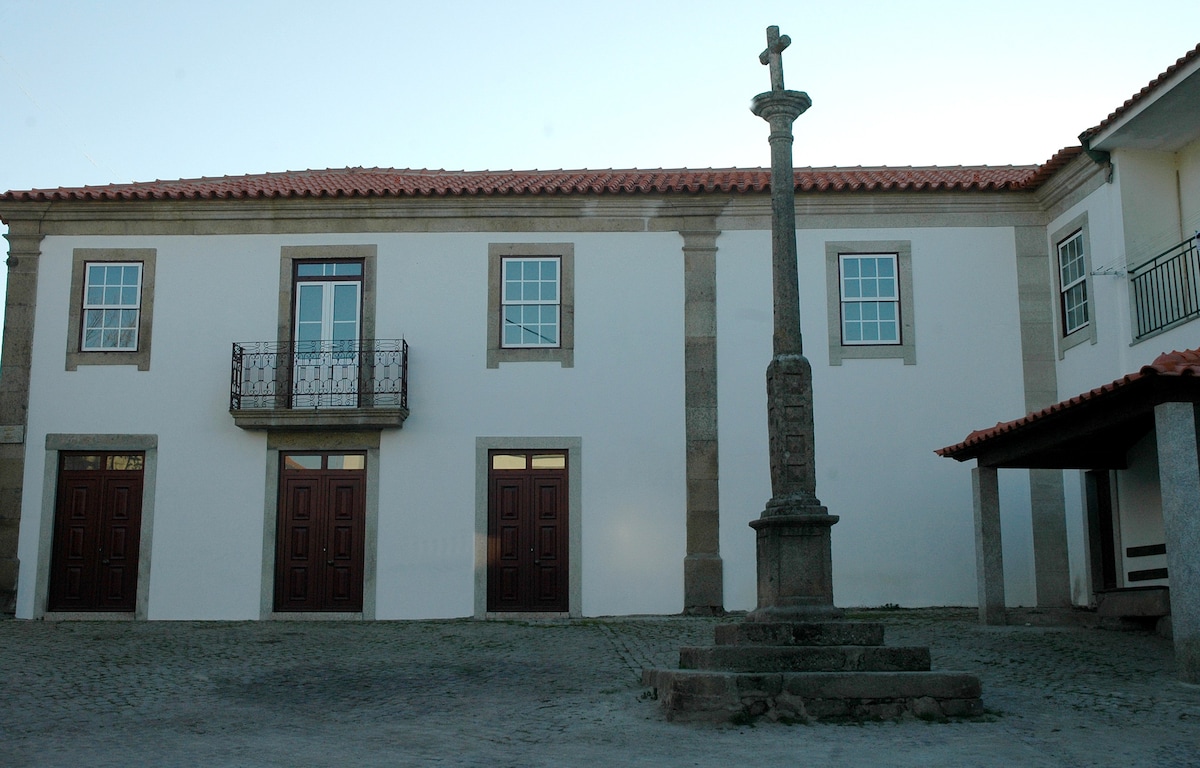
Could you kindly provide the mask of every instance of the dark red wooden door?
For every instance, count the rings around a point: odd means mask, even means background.
[[[56,611],[131,611],[135,610],[139,551],[144,458],[142,454],[83,454],[65,453],[61,454],[53,540],[48,609]]]
[[[568,523],[566,455],[562,453],[496,451],[492,453],[489,483],[488,611],[533,611],[566,612],[568,608]]]
[[[287,468],[287,462],[281,474],[276,561],[275,608],[279,611],[318,611],[361,612],[363,599],[365,513],[365,470]]]

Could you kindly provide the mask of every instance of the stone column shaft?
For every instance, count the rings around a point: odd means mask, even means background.
[[[758,608],[747,617],[751,621],[791,621],[835,617],[842,613],[833,606],[830,528],[839,518],[828,514],[817,498],[815,486],[815,447],[811,366],[803,354],[799,302],[791,123],[812,104],[805,93],[783,90],[781,69],[771,91],[755,96],[751,111],[769,123],[772,166],[772,243],[774,326],[773,357],[767,370],[768,426],[772,495],[759,519],[750,523],[757,535]]]
[[[1170,589],[1171,620],[1178,678],[1189,683],[1200,683],[1200,559],[1196,556],[1200,549],[1200,410],[1196,403],[1170,402],[1155,406],[1155,418],[1163,518]]]
[[[983,466],[972,469],[979,617],[983,625],[1001,625],[1006,624],[1003,564],[998,483],[998,473],[996,468]]]

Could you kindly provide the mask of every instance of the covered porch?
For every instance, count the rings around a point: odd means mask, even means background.
[[[977,460],[972,472],[980,620],[986,624],[1005,624],[1004,570],[1001,546],[998,471],[1005,468],[1085,470],[1088,482],[1086,526],[1089,572],[1093,595],[1115,594],[1128,603],[1133,594],[1125,588],[1138,579],[1169,581],[1169,602],[1178,673],[1185,682],[1200,683],[1200,416],[1200,349],[1162,354],[1154,362],[1111,383],[1010,422],[970,433],[963,442],[937,450],[937,454],[960,461]],[[1157,471],[1152,479],[1161,498],[1163,544],[1130,548],[1133,552],[1115,552],[1111,511],[1103,507],[1114,499],[1108,481],[1114,472],[1129,470],[1148,453],[1156,454]],[[1165,554],[1166,567],[1119,573],[1116,563],[1121,557]]]

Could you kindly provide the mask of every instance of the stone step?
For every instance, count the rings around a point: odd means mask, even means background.
[[[715,630],[715,641],[717,645],[818,646],[835,645],[878,646],[884,643],[884,627],[882,623],[833,621],[829,622],[774,622],[768,623],[746,622],[718,625]]]
[[[708,670],[753,673],[788,672],[887,671],[928,671],[931,665],[929,649],[924,647],[874,646],[726,646],[685,647],[680,649],[680,668],[686,670]]]
[[[747,717],[787,718],[804,721],[875,720],[897,719],[908,715],[928,719],[977,716],[983,713],[980,681],[976,676],[959,672],[799,672],[745,673],[699,670],[648,669],[643,671],[642,684],[652,688],[668,720],[724,722]]]

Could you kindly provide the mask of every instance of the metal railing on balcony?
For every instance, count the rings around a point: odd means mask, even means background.
[[[280,342],[242,342],[233,344],[230,403],[230,410],[271,409],[394,408],[407,409],[408,344],[402,339],[391,340]]]
[[[1178,322],[1200,315],[1200,252],[1197,248],[1200,235],[1184,241],[1143,264],[1129,269],[1130,281],[1134,302],[1134,340],[1143,338]]]

